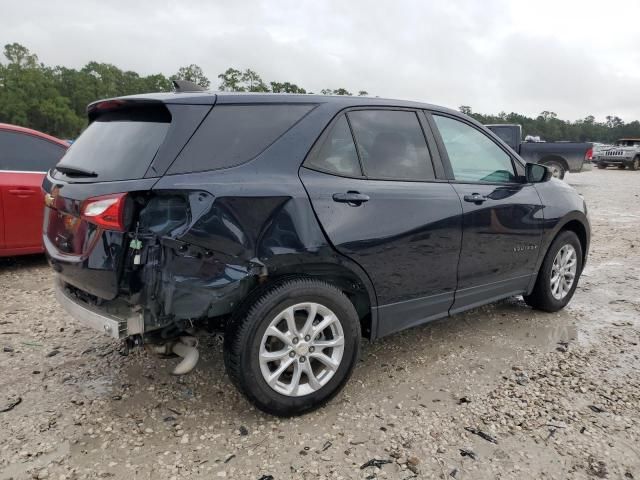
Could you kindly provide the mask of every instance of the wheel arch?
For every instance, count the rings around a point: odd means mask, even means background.
[[[590,235],[589,222],[585,214],[579,211],[575,211],[566,215],[562,221],[558,222],[553,229],[545,233],[545,237],[538,260],[536,264],[536,269],[531,281],[527,290],[527,294],[530,294],[534,287],[542,265],[549,249],[553,242],[562,231],[571,231],[575,233],[580,241],[582,252],[582,268],[584,268],[587,260],[590,241]]]
[[[586,261],[589,243],[589,237],[587,233],[587,229],[583,223],[576,219],[572,219],[565,223],[556,234],[553,239],[554,239],[563,231],[573,231],[577,236],[580,242],[582,251],[582,262],[583,268]]]
[[[352,265],[348,259],[336,258],[332,261],[326,261],[303,263],[293,263],[279,266],[275,269],[271,268],[269,275],[261,279],[254,289],[247,297],[249,303],[256,292],[260,292],[276,283],[297,278],[311,278],[324,281],[338,288],[344,293],[354,306],[360,320],[362,335],[369,339],[375,338],[377,322],[377,300],[373,286],[367,275],[356,265]]]
[[[550,154],[552,155],[547,155],[541,158],[538,163],[543,164],[547,164],[551,162],[555,162],[558,163],[564,168],[565,172],[569,172],[569,167],[568,163],[565,158],[556,154]]]

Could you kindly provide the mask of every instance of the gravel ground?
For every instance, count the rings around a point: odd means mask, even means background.
[[[518,297],[394,335],[372,344],[364,342],[362,358],[345,390],[323,409],[299,418],[279,419],[258,412],[233,389],[223,370],[220,338],[202,337],[201,361],[192,373],[181,378],[169,375],[176,358],[159,359],[140,351],[122,357],[119,343],[80,328],[56,305],[51,286],[51,272],[41,256],[1,261],[0,266],[0,478],[114,478],[147,479],[218,478],[249,479],[359,479],[640,478],[640,172],[596,170],[567,178],[588,200],[593,231],[590,258],[573,301],[565,310],[551,315],[530,310]]]

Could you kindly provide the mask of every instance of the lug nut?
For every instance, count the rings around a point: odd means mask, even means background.
[[[289,356],[293,358],[293,356],[294,358],[296,354],[295,351],[291,351],[289,354]]]
[[[309,348],[309,352],[313,353],[315,351],[315,347],[311,346]]]
[[[293,344],[297,344],[299,341],[300,340],[296,337],[294,337],[292,341]]]
[[[311,337],[308,335],[307,335],[304,337],[305,341],[309,341]]]
[[[301,356],[299,359],[300,362],[303,363],[307,360],[306,359],[304,356]]]

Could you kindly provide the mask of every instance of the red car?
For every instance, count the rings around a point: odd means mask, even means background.
[[[47,171],[57,164],[69,146],[67,142],[37,131],[18,126],[0,123],[0,257],[43,252],[42,231],[44,203],[44,195],[41,187],[43,179]]]

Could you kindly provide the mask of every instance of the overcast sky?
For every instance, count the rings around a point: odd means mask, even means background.
[[[526,1],[491,0],[393,1],[341,0],[244,1],[76,0],[53,2],[21,0],[17,2],[3,1],[0,10],[0,39],[1,43],[19,42],[37,54],[42,62],[79,68],[92,59],[144,74],[157,73],[174,74],[180,66],[197,63],[217,87],[217,75],[229,67],[254,69],[267,81],[290,81],[312,91],[342,87],[351,91],[366,90],[372,95],[425,101],[455,108],[465,104],[482,113],[515,112],[535,115],[544,110],[556,111],[561,118],[574,120],[592,114],[602,121],[607,114],[619,115],[626,121],[640,118],[640,0],[546,0]]]

